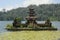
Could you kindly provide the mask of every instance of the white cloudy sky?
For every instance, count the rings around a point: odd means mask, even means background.
[[[23,7],[27,7],[29,5],[33,4],[37,5],[42,4],[49,4],[56,3],[60,3],[60,0],[0,0],[0,12],[3,8],[5,8],[3,9],[10,10],[14,8]]]

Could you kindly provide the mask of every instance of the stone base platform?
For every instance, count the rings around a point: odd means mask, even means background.
[[[50,30],[54,31],[58,29],[56,28],[13,28],[9,29],[11,28],[5,28],[9,31],[39,31],[43,30],[44,32],[45,30],[52,31]]]

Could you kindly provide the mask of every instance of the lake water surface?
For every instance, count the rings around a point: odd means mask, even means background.
[[[10,32],[5,29],[5,28],[7,25],[8,24],[12,24],[14,22],[12,21],[0,21],[0,33],[6,32]],[[60,29],[60,21],[52,21],[52,25],[57,28],[58,28],[59,31]],[[39,23],[44,23],[44,21],[36,21]],[[25,23],[25,21],[21,22],[24,23]]]

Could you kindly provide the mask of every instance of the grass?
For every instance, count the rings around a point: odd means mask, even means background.
[[[4,33],[4,34],[0,36],[0,40],[56,40],[60,39],[60,31],[13,31],[15,32],[10,32]]]

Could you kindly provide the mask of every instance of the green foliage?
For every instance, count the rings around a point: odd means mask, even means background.
[[[58,18],[56,17],[50,17],[49,19],[53,21],[58,21]]]
[[[37,13],[38,19],[36,20],[46,20],[48,17],[52,20],[57,20],[55,19],[60,20],[60,4],[44,4],[42,5],[37,6],[35,5],[30,5],[27,7],[20,7],[16,9],[13,9],[9,11],[5,12],[3,11],[2,13],[0,10],[0,20],[14,20],[14,18],[19,17],[23,18],[20,20],[25,20],[25,18],[28,14],[29,10],[29,8],[34,8],[35,10],[36,15]]]
[[[21,18],[19,17],[18,17],[14,19],[18,22],[21,22]]]
[[[10,28],[9,29],[13,28],[13,25],[9,24],[7,24],[6,28]]]
[[[29,25],[28,24],[28,28],[33,28],[33,26]]]

